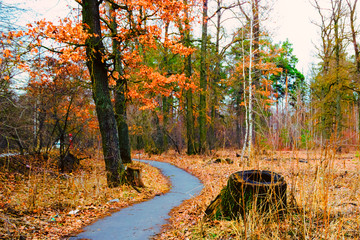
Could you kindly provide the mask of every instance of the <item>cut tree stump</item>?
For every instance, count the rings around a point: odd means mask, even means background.
[[[219,195],[210,203],[205,212],[205,219],[219,219],[232,220],[239,219],[240,215],[244,219],[247,213],[252,209],[261,214],[273,214],[282,218],[283,218],[286,212],[287,203],[286,202],[286,191],[287,185],[284,179],[281,175],[270,171],[252,170],[245,171],[241,171],[231,174],[225,187],[221,191]]]
[[[131,167],[127,167],[126,170],[126,174],[127,182],[130,184],[134,187],[145,187],[145,186],[142,180],[141,173],[141,169],[139,168]],[[135,189],[138,191],[136,188]]]
[[[80,164],[80,160],[74,155],[72,153],[68,152],[65,156],[61,157],[61,155],[58,164],[59,169],[61,173],[70,173],[74,171],[79,165]]]

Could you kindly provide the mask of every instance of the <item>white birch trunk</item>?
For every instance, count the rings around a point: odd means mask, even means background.
[[[249,77],[248,81],[249,89],[249,100],[248,117],[249,127],[248,150],[248,154],[250,160],[250,158],[252,147],[252,134],[253,130],[252,111],[252,62],[253,54],[252,50],[253,40],[253,29],[252,27],[253,23],[253,19],[251,16],[250,21],[250,48],[249,52],[250,56],[249,63]]]
[[[246,149],[248,136],[249,134],[248,113],[247,99],[246,88],[246,83],[245,64],[245,56],[244,41],[242,41],[243,60],[243,65],[242,69],[243,81],[244,97],[245,115],[245,137],[243,142],[243,146],[241,156],[241,163],[243,160],[244,154]],[[242,40],[244,40],[244,32],[242,28]]]

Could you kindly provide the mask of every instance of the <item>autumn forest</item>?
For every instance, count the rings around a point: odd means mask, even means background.
[[[315,45],[317,62],[306,73],[297,68],[298,60],[290,40],[274,41],[270,26],[274,10],[272,0],[73,0],[74,6],[67,16],[52,22],[45,18],[22,27],[15,24],[22,12],[30,10],[0,1],[0,239],[66,239],[79,233],[81,229],[103,216],[170,191],[172,183],[157,168],[136,160],[141,159],[170,163],[197,177],[203,185],[202,192],[171,210],[169,222],[156,235],[156,239],[360,239],[360,91],[359,8],[357,0],[309,0],[309,5],[318,13],[311,22],[318,28]],[[285,215],[259,211],[254,207],[229,218],[225,216],[224,196],[231,188],[232,173],[254,169],[279,173],[285,181]],[[230,207],[232,215],[236,208]]]

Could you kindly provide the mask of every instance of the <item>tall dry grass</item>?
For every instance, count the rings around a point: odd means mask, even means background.
[[[104,162],[100,155],[95,154],[92,158],[82,160],[79,168],[71,174],[58,174],[56,167],[56,157],[50,155],[47,161],[38,163],[38,159],[23,159],[31,167],[25,172],[19,172],[14,169],[10,170],[5,167],[0,170],[0,239],[59,239],[79,230],[96,219],[134,203],[142,201],[169,190],[167,179],[162,176],[159,170],[142,163],[133,162],[133,166],[142,168],[142,178],[146,187],[142,189],[140,194],[130,186],[123,186],[116,188],[107,188]]]
[[[186,202],[181,206],[173,211],[170,223],[157,238],[163,239],[293,239],[360,239],[360,160],[356,153],[338,154],[330,148],[317,151],[298,151],[268,152],[264,154],[256,154],[248,160],[241,161],[235,157],[236,151],[219,151],[211,156],[198,156],[194,157],[182,156],[170,153],[166,156],[158,157],[152,156],[155,159],[172,162],[192,173],[201,179],[205,186],[200,196]],[[226,221],[220,220],[206,221],[202,219],[205,210],[208,205],[217,195],[226,183],[230,174],[234,172],[251,169],[257,169],[274,171],[284,176],[287,183],[288,212],[284,220],[274,218],[270,221],[256,211],[250,211],[245,222],[241,219],[237,221]],[[216,163],[212,160],[217,158],[230,158],[234,160],[235,164]]]

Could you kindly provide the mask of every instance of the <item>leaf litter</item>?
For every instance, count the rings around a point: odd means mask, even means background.
[[[178,207],[172,210],[169,222],[154,239],[241,239],[245,238],[256,239],[353,239],[360,238],[360,160],[354,153],[338,154],[334,151],[280,151],[274,152],[266,151],[251,158],[244,158],[242,162],[235,150],[222,150],[208,155],[194,156],[179,155],[175,152],[169,152],[160,156],[152,155],[152,160],[169,162],[191,173],[200,179],[205,186],[200,195],[186,201]],[[203,219],[205,209],[226,184],[229,175],[237,171],[249,170],[252,169],[270,170],[278,173],[284,177],[287,183],[288,207],[288,213],[284,221],[264,222],[259,215],[255,215],[245,223],[241,220],[235,221],[225,221],[221,220],[205,221]],[[216,159],[229,159],[223,162]]]
[[[172,210],[169,222],[154,239],[236,239],[246,237],[252,239],[299,239],[303,238],[350,239],[360,238],[360,204],[359,200],[360,160],[353,152],[344,155],[305,151],[293,152],[288,151],[278,152],[269,152],[241,161],[234,150],[216,151],[210,155],[193,156],[179,155],[174,150],[160,156],[149,156],[148,159],[172,163],[199,178],[205,186],[200,195],[186,201]],[[103,162],[96,157],[87,160],[87,165],[80,168],[66,178],[52,174],[54,168],[47,164],[47,171],[33,171],[25,174],[4,169],[0,173],[0,233],[2,238],[35,239],[57,239],[66,238],[97,219],[134,203],[146,200],[156,195],[164,193],[169,190],[169,183],[158,170],[142,163],[137,163],[143,170],[143,179],[146,187],[140,194],[127,185],[116,189],[107,189]],[[204,212],[209,203],[216,197],[232,173],[251,169],[271,170],[283,175],[288,185],[288,215],[284,221],[263,222],[259,216],[255,216],[245,223],[241,220],[237,221],[225,221],[219,220],[203,221]],[[216,159],[231,159],[222,162]]]
[[[133,204],[146,200],[169,191],[170,185],[167,178],[163,176],[159,170],[144,163],[133,162],[132,167],[142,168],[142,178],[146,187],[141,189],[141,194],[130,186],[122,186],[118,188],[108,188],[106,182],[105,166],[100,154],[88,159],[74,172],[64,175],[57,172],[55,157],[50,156],[48,161],[44,161],[36,156],[19,156],[8,161],[16,161],[21,165],[30,165],[31,169],[24,171],[19,171],[1,166],[0,177],[0,239],[62,239],[73,235],[80,231],[85,226],[100,218]]]

